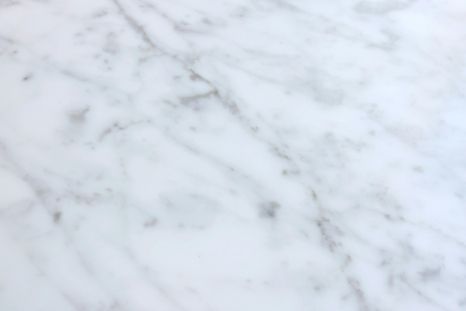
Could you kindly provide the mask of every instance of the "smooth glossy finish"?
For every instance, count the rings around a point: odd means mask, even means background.
[[[0,311],[405,311],[466,310],[466,3],[462,0],[105,0],[0,0]]]

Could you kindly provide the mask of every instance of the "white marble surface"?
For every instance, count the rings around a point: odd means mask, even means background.
[[[321,311],[466,310],[466,3],[462,0],[104,0],[0,0],[0,311]]]

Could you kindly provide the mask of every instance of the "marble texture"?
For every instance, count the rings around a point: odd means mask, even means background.
[[[170,0],[0,0],[0,311],[310,311],[466,310],[466,2],[459,0]]]

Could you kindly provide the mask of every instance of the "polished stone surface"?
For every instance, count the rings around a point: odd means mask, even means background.
[[[168,0],[0,0],[0,310],[5,311],[360,311],[466,310],[466,2],[459,0]]]

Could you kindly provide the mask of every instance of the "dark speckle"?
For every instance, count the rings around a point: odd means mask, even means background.
[[[269,201],[271,202],[266,202],[260,205],[260,216],[262,216],[264,218],[275,218],[278,210],[280,208],[280,204],[274,201]]]
[[[32,74],[28,74],[24,76],[22,80],[25,81],[27,81],[31,79],[32,78]]]
[[[434,268],[428,268],[423,270],[419,272],[419,274],[423,281],[426,281],[438,278],[441,273],[442,268],[440,267],[436,267]]]
[[[148,220],[144,223],[144,227],[148,228],[156,226],[158,223],[158,219],[154,218],[152,218]]]
[[[69,119],[74,123],[82,123],[85,121],[88,111],[89,113],[90,108],[88,107],[85,108],[80,110],[78,110],[73,112],[69,114]]]
[[[201,80],[201,78],[198,74],[193,72],[192,74],[191,72],[190,79],[190,80],[195,81]]]
[[[281,173],[284,176],[296,175],[300,175],[300,171],[295,169],[283,169]]]
[[[60,222],[62,214],[60,211],[56,211],[55,213],[54,211],[53,218],[54,223],[58,224]]]

